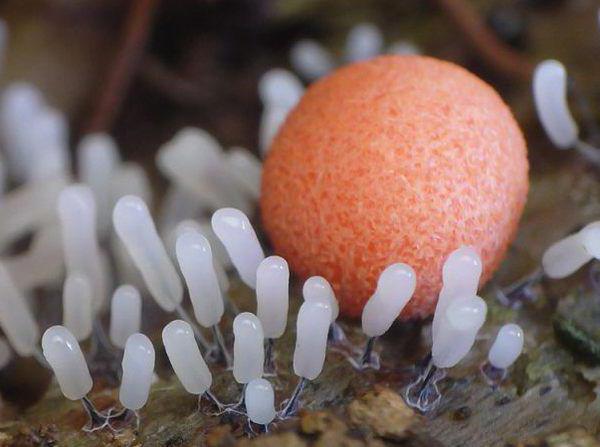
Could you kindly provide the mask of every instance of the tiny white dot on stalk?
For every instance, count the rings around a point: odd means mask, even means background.
[[[257,378],[248,383],[245,389],[245,397],[244,401],[249,420],[257,424],[267,425],[275,419],[276,412],[274,406],[274,391],[270,382],[262,378]]]
[[[155,350],[150,340],[144,334],[136,333],[128,337],[125,347],[122,363],[122,376],[119,394],[119,399],[124,408],[135,411],[143,407],[147,402],[151,385],[152,385],[155,360]]]
[[[361,23],[354,26],[349,32],[346,39],[346,44],[344,58],[347,62],[356,62],[372,58],[382,53],[383,44],[383,37],[379,28],[375,25],[371,23]]]
[[[519,325],[515,324],[507,324],[501,327],[492,346],[488,354],[488,360],[493,367],[501,369],[507,369],[515,362],[522,352],[524,343],[524,336],[523,331]]]
[[[336,64],[332,55],[328,50],[315,40],[311,39],[302,39],[295,43],[290,50],[290,61],[292,66],[301,76],[310,81],[313,81],[329,73],[334,69]]]

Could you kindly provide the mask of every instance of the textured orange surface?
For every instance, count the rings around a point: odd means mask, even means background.
[[[292,269],[300,276],[320,275],[332,282],[343,314],[356,318],[374,289],[378,275],[389,264],[401,261],[409,264],[417,271],[417,291],[401,315],[402,319],[428,316],[433,312],[441,284],[441,267],[447,255],[462,244],[469,244],[479,249],[484,265],[483,281],[487,280],[497,267],[514,235],[526,198],[528,187],[528,166],[525,140],[510,111],[494,89],[466,70],[450,63],[420,56],[386,56],[342,68],[311,86],[276,136],[264,166],[262,185],[261,210],[264,227],[278,253],[287,259]]]

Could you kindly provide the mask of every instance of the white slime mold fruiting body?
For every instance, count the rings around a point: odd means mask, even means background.
[[[212,375],[205,362],[196,343],[193,330],[189,324],[181,320],[174,320],[165,326],[162,332],[162,339],[168,357],[172,367],[179,380],[188,393],[200,395],[209,390],[212,383]]]
[[[83,398],[88,394],[92,387],[93,383],[84,357],[77,341],[73,335],[63,326],[53,326],[46,330],[42,338],[42,344],[43,354],[49,364],[53,370],[61,390],[65,397],[71,400],[78,400]]]
[[[234,208],[223,208],[216,211],[213,215],[211,221],[213,231],[224,245],[231,260],[238,272],[242,280],[250,287],[254,289],[256,286],[256,272],[259,265],[265,257],[263,250],[259,242],[255,232],[247,216],[242,212]]]
[[[339,314],[339,306],[332,287],[326,279],[320,276],[312,276],[306,280],[303,286],[303,297],[306,302],[324,302],[328,304],[332,310],[331,315],[331,323],[333,323],[337,318]]]
[[[137,333],[130,336],[126,342],[122,365],[123,372],[122,377],[119,394],[119,399],[124,408],[135,411],[143,407],[147,402],[153,377],[155,358],[155,352],[151,341],[143,334]]]
[[[302,39],[294,44],[290,51],[290,62],[295,71],[308,80],[313,81],[331,72],[335,67],[335,62],[330,52],[315,40],[309,39]]]
[[[556,60],[547,60],[540,63],[536,68],[533,75],[533,95],[538,116],[548,136],[555,146],[562,149],[572,148],[578,140],[578,128],[569,110],[567,99],[567,73],[564,66]]]
[[[179,276],[168,255],[163,244],[158,235],[152,218],[146,205],[138,196],[123,196],[116,204],[113,213],[113,221],[116,232],[127,249],[137,267],[141,273],[150,292],[161,307],[166,311],[170,312],[176,309],[182,301],[183,295],[183,288]]]
[[[78,341],[82,341],[88,338],[92,331],[94,313],[93,308],[93,296],[90,283],[86,276],[76,273],[67,276],[63,289],[63,324],[74,336]]]
[[[551,245],[544,253],[542,260],[542,266],[545,274],[549,277],[554,279],[558,279],[566,277],[572,274],[585,264],[594,258],[600,259],[600,222],[593,222],[574,234],[568,236]]]
[[[376,56],[382,52],[383,44],[383,37],[378,27],[371,23],[362,23],[355,26],[350,30],[346,39],[346,47],[344,57],[347,62],[356,62],[372,58]]]
[[[130,285],[121,285],[114,292],[111,303],[111,310],[109,336],[112,343],[120,349],[124,349],[128,338],[139,331],[141,326],[141,321],[142,303],[139,291],[134,287]]]
[[[224,312],[224,305],[216,272],[214,268],[212,251],[209,242],[201,233],[192,230],[184,232],[177,238],[176,247],[177,258],[188,288],[196,319],[203,327],[211,327],[218,324]]]
[[[476,335],[485,321],[487,310],[487,306],[484,300],[477,296],[468,296],[454,299],[445,309],[440,319],[437,337],[434,340],[432,348],[432,360],[434,365],[439,368],[449,368],[454,366],[459,362],[467,355],[474,343]]]
[[[494,368],[503,369],[507,369],[515,362],[522,352],[524,343],[524,336],[522,328],[516,324],[507,324],[501,327],[491,348],[488,354],[488,361]]]
[[[327,343],[327,336],[332,316],[332,310],[329,303],[317,301],[305,301],[300,308],[297,319],[296,332],[296,342],[293,359],[293,365],[295,374],[300,377],[310,380],[314,380],[322,371],[326,355]]]
[[[370,337],[377,337],[383,335],[390,327],[413,295],[416,285],[416,274],[410,266],[400,263],[389,265],[382,273],[378,280],[376,291],[365,305],[362,315],[362,329],[365,334]]]
[[[94,308],[97,313],[105,304],[107,291],[106,279],[96,232],[96,208],[93,193],[88,186],[81,184],[74,184],[64,189],[59,196],[57,206],[61,224],[63,249],[68,275],[78,273],[86,277],[90,284],[92,291]]]
[[[282,258],[278,256],[271,256],[266,258],[260,263],[256,274],[257,278],[256,287],[257,309],[257,316],[261,322],[265,338],[274,339],[281,337],[285,330],[287,322],[289,303],[289,268],[287,262]]]
[[[0,326],[4,332],[14,350],[21,356],[27,356],[31,355],[37,351],[37,345],[39,338],[39,331],[37,323],[32,314],[28,306],[25,298],[14,284],[5,267],[0,262]]]
[[[480,258],[474,248],[467,246],[462,246],[450,254],[444,264],[442,272],[442,288],[440,292],[433,319],[432,328],[432,335],[434,343],[439,329],[440,319],[444,314],[447,307],[455,298],[476,295],[482,271],[482,263]]]
[[[112,182],[114,174],[120,162],[120,158],[118,149],[112,137],[107,134],[101,133],[95,133],[84,136],[80,142],[77,150],[78,156],[78,170],[81,181],[88,185],[93,192],[97,206],[97,214],[96,218],[99,235],[105,237],[110,227],[112,206]]]
[[[240,189],[253,200],[258,200],[260,196],[262,165],[261,161],[247,149],[240,147],[232,147],[226,154],[225,163],[231,175],[232,181],[235,182]]]
[[[257,424],[267,425],[275,419],[276,412],[274,406],[274,391],[270,382],[262,378],[257,378],[248,383],[245,389],[245,397],[244,401],[248,417],[251,421]]]
[[[264,358],[264,338],[262,326],[259,319],[253,314],[248,312],[244,312],[236,316],[233,323],[234,342],[233,373],[235,379],[238,383],[245,384],[255,379],[261,378],[263,374]]]

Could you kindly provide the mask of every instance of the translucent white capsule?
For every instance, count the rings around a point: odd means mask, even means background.
[[[68,149],[69,126],[66,116],[59,110],[44,106],[39,108],[33,117],[29,130],[24,136],[23,144],[27,145],[31,152],[31,159],[26,171],[26,180],[31,181],[39,181],[51,178],[58,175],[65,175],[70,168],[70,155]]]
[[[139,164],[132,162],[127,162],[119,165],[112,176],[111,181],[110,203],[116,203],[117,200],[126,195],[134,195],[140,197],[150,208],[152,203],[152,189],[149,180],[145,171]]]
[[[300,80],[291,72],[287,70],[276,68],[268,71],[261,76],[258,87],[259,95],[263,104],[273,106],[279,106],[287,108],[289,110],[297,104],[304,92],[304,88]]]
[[[232,179],[245,194],[256,200],[260,197],[260,193],[262,169],[262,165],[259,159],[247,149],[239,147],[233,147],[226,154],[225,162],[232,177]]]
[[[289,303],[289,268],[287,262],[282,258],[278,256],[271,256],[266,258],[260,263],[256,273],[257,279],[256,288],[257,310],[257,316],[261,322],[265,337],[272,339],[278,338],[282,336],[286,328]]]
[[[533,76],[533,95],[538,117],[546,133],[555,146],[562,149],[567,149],[573,146],[578,139],[578,127],[569,109],[567,98],[567,73],[565,67],[557,60],[545,60],[536,67]]]
[[[413,295],[416,285],[416,274],[410,266],[401,263],[397,263],[389,266],[383,271],[379,277],[376,290],[364,307],[362,315],[362,329],[365,334],[370,337],[377,337],[383,335],[390,327]]]
[[[445,261],[442,271],[442,288],[439,295],[433,320],[432,328],[433,338],[435,339],[440,321],[439,320],[447,306],[457,297],[476,295],[482,271],[482,263],[481,259],[473,247],[467,246],[462,246],[451,253]]]
[[[501,327],[491,348],[488,354],[488,359],[491,365],[500,369],[506,369],[512,365],[520,355],[523,349],[524,339],[524,335],[520,326],[516,324],[507,324]]]
[[[293,363],[294,371],[297,376],[305,378],[309,380],[314,380],[322,371],[326,355],[328,330],[332,320],[332,314],[330,304],[320,301],[305,301],[301,306],[298,314],[296,328],[296,343],[294,352]]]
[[[313,81],[331,72],[335,67],[335,62],[331,53],[318,42],[311,39],[302,39],[294,44],[290,51],[290,62],[295,71],[308,80]]]
[[[346,61],[353,62],[369,59],[381,54],[383,45],[383,37],[378,27],[371,23],[362,23],[353,27],[348,34],[346,41],[345,55],[344,56]]]
[[[185,232],[178,237],[176,247],[177,259],[188,288],[196,319],[204,327],[211,327],[218,324],[224,312],[224,305],[217,275],[213,265],[213,256],[209,242],[200,232],[191,230]]]
[[[10,347],[8,343],[4,337],[0,337],[0,369],[1,369],[7,366],[10,362],[12,358],[12,353]]]
[[[61,225],[63,249],[68,274],[79,273],[88,279],[92,288],[94,309],[97,311],[102,308],[106,300],[107,286],[96,231],[96,210],[95,201],[92,191],[87,185],[75,184],[64,189],[59,196],[57,207]]]
[[[434,365],[440,368],[449,368],[454,366],[459,362],[467,355],[474,343],[476,335],[485,321],[487,310],[487,306],[484,300],[477,296],[467,296],[453,299],[440,317],[440,322],[439,331],[433,342],[432,351],[432,358]]]
[[[39,340],[39,331],[37,323],[32,314],[22,293],[18,290],[9,274],[3,264],[0,263],[0,326],[14,349],[20,356],[28,356],[34,353],[37,349],[37,344]]]
[[[44,332],[42,339],[42,344],[43,354],[46,360],[54,372],[61,390],[64,396],[71,400],[79,400],[86,396],[91,390],[93,383],[84,357],[77,341],[73,335],[64,326],[52,326]]]
[[[133,285],[121,285],[115,291],[112,298],[110,313],[110,323],[109,336],[112,343],[119,348],[124,349],[128,338],[132,335],[140,331],[141,323],[142,302],[139,291]]]
[[[549,277],[555,279],[563,278],[569,276],[593,258],[582,242],[581,233],[575,233],[551,245],[544,253],[542,259],[542,266],[545,274]]]
[[[330,306],[332,311],[331,316],[331,322],[334,322],[337,318],[339,314],[339,306],[332,287],[326,279],[320,276],[313,276],[306,280],[303,286],[303,297],[306,302],[325,302]]]
[[[162,332],[162,338],[165,349],[173,369],[186,391],[192,394],[200,395],[209,389],[212,383],[212,376],[200,352],[195,340],[193,330],[189,324],[181,320],[174,320],[165,326]]]
[[[119,399],[124,408],[135,411],[143,407],[148,400],[150,388],[152,384],[155,360],[155,350],[150,340],[144,335],[140,333],[135,333],[128,338],[125,347],[122,363],[122,376],[119,394]]]
[[[90,283],[86,276],[76,273],[68,275],[65,281],[63,291],[63,324],[74,336],[78,341],[82,341],[88,338],[92,331],[94,311],[93,310],[93,296]]]
[[[178,274],[169,257],[161,240],[158,235],[152,218],[146,205],[139,197],[128,195],[118,200],[113,212],[113,221],[116,232],[128,251],[143,277],[150,292],[160,306],[166,311],[171,312],[181,303],[183,296],[183,288]]]
[[[254,230],[248,218],[242,211],[232,208],[223,208],[216,211],[213,215],[211,221],[212,227],[214,232],[225,247],[232,262],[239,274],[241,279],[250,287],[254,289],[256,285],[256,273],[258,266],[265,256]]]
[[[233,374],[236,381],[243,384],[247,383],[262,376],[264,363],[264,340],[263,329],[260,321],[253,313],[245,312],[237,315],[233,323],[234,344],[233,355]]]
[[[89,186],[93,192],[97,206],[97,222],[99,234],[102,236],[106,234],[110,227],[112,207],[112,178],[120,162],[120,158],[119,151],[115,142],[110,135],[103,133],[87,134],[80,142],[77,149],[78,159],[78,171],[80,180]]]
[[[261,378],[250,381],[245,389],[245,397],[244,401],[248,417],[251,421],[257,424],[267,425],[275,419],[276,412],[274,406],[274,391],[270,382]]]

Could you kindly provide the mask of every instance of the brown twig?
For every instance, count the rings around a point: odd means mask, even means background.
[[[136,72],[145,50],[147,40],[150,33],[150,28],[159,0],[134,0],[126,21],[121,42],[115,58],[108,71],[103,87],[102,87],[88,124],[85,129],[89,132],[96,131],[106,131],[110,130],[130,84]]]
[[[529,60],[500,41],[486,25],[483,19],[471,5],[466,0],[434,0],[460,31],[469,45],[477,52],[485,64],[502,75],[523,80],[530,81],[534,66]]]

